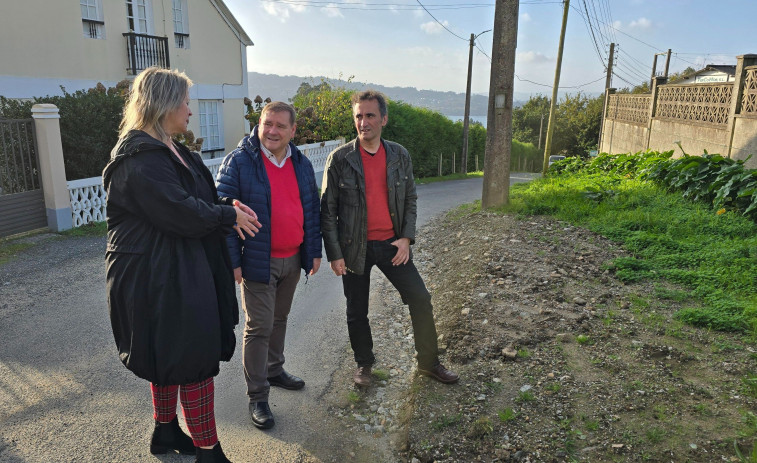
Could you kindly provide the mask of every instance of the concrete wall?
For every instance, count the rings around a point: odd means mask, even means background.
[[[740,160],[757,153],[757,54],[745,54],[737,57],[737,64],[733,83],[720,85],[708,84],[685,86],[675,85],[671,87],[665,86],[666,78],[656,77],[651,93],[640,107],[627,97],[614,95],[615,89],[608,89],[601,136],[600,151],[611,153],[637,152],[648,149],[659,151],[675,150],[675,156],[682,156],[678,143],[688,155],[698,155],[703,153],[718,154]],[[748,168],[757,168],[757,159],[751,159],[744,165]],[[648,106],[647,116],[642,116],[643,105]]]
[[[617,153],[637,152],[646,149],[647,140],[649,131],[645,125],[641,125],[617,121],[613,119],[605,119],[603,127],[602,145],[600,148],[600,152]]]
[[[651,134],[648,149],[659,151],[676,150],[676,156],[681,155],[680,150],[675,142],[680,141],[681,145],[686,153],[692,155],[702,154],[706,149],[708,153],[716,153],[728,156],[729,134],[727,128],[706,124],[685,123],[673,120],[654,118],[652,122]]]
[[[757,117],[751,116],[737,116],[735,122],[735,129],[732,144],[732,148],[731,157],[738,160],[746,159],[751,155],[753,156],[744,165],[749,168],[757,168]]]

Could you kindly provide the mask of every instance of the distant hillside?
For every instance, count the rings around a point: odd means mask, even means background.
[[[367,84],[359,82],[347,82],[343,80],[317,77],[282,76],[271,74],[263,74],[249,71],[249,94],[253,99],[257,94],[264,98],[269,97],[274,100],[289,101],[294,95],[302,82],[306,82],[318,84],[324,80],[335,86],[342,86],[349,89],[361,89],[369,87],[382,92],[394,101],[402,101],[417,107],[422,107],[437,111],[445,115],[460,116],[464,115],[465,94],[461,93],[426,90],[418,90],[413,87],[388,87],[376,84]],[[471,98],[470,112],[471,116],[487,116],[488,96],[474,94]]]

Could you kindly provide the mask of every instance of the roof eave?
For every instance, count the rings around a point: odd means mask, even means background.
[[[211,4],[215,7],[240,41],[242,43],[247,46],[253,46],[255,45],[231,12],[222,0],[210,0]]]

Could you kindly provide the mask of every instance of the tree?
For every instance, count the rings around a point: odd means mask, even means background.
[[[513,138],[524,143],[530,143],[535,146],[539,146],[540,125],[542,124],[542,114],[546,118],[549,112],[550,102],[548,96],[538,95],[532,97],[522,106],[513,110]],[[546,129],[546,122],[541,130],[545,133]]]
[[[555,137],[553,141],[553,148],[550,154],[563,153],[567,155],[588,156],[589,151],[596,149],[600,128],[604,98],[601,96],[590,98],[580,92],[574,96],[566,95],[557,107],[557,121]]]
[[[556,106],[556,122],[550,154],[564,153],[568,155],[575,155],[586,156],[590,150],[596,149],[596,144],[599,134],[603,102],[603,96],[591,98],[580,92],[573,96],[568,94]],[[541,114],[549,114],[550,100],[546,96],[538,95],[530,98],[523,106],[514,110],[513,117],[513,138],[521,142],[528,143],[538,147],[539,127],[541,120]],[[546,117],[544,129],[546,131]]]

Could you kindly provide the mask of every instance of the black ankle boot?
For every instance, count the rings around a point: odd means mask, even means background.
[[[156,420],[154,429],[151,440],[150,451],[153,454],[164,454],[170,451],[177,451],[182,454],[189,455],[195,454],[195,447],[192,439],[183,432],[179,426],[177,417],[174,417],[172,421],[168,423],[161,423]]]
[[[197,447],[196,450],[196,463],[232,463],[225,455],[222,450],[221,446],[219,441],[212,449],[204,449]]]

